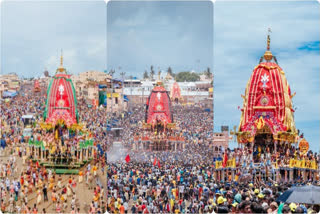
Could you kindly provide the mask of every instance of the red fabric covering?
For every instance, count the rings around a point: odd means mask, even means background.
[[[227,152],[224,153],[224,154],[222,166],[225,168],[227,164],[228,158]]]
[[[68,128],[70,126],[73,124],[77,123],[76,122],[75,118],[73,118],[70,114],[70,112],[64,109],[56,109],[53,113],[50,118],[47,119],[46,122],[54,125],[57,124],[58,120],[63,120],[66,126],[67,124]]]
[[[257,122],[259,118],[263,117],[264,122],[269,128],[273,134],[275,134],[280,131],[287,131],[287,127],[285,126],[284,121],[286,114],[285,98],[285,94],[288,94],[291,102],[291,93],[290,88],[285,78],[282,70],[276,63],[270,62],[264,62],[256,66],[248,82],[246,89],[246,95],[244,103],[243,113],[243,117],[240,126],[240,131],[243,132],[247,131],[251,132],[252,137],[257,130]]]
[[[161,122],[165,125],[173,122],[172,120],[171,107],[171,102],[168,93],[164,88],[160,86],[156,86],[152,91],[147,101],[147,108],[148,108],[146,113],[147,119],[146,117],[146,122],[154,125],[158,122]]]
[[[34,89],[35,91],[39,91],[40,89],[40,85],[38,80],[35,80],[34,85]]]
[[[181,97],[181,90],[177,82],[174,82],[171,89],[171,99],[173,100],[177,98],[178,99],[182,98]]]
[[[76,104],[75,95],[73,89],[72,83],[70,79],[70,75],[64,74],[57,74],[53,80],[50,89],[47,100],[47,109],[46,122],[55,125],[59,120],[63,120],[67,126],[77,123],[76,114]]]

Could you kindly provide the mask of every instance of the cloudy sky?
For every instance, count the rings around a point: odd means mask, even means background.
[[[109,2],[107,7],[103,1],[18,1],[12,2],[6,1],[1,3],[1,73],[15,72],[24,76],[40,76],[45,67],[53,74],[59,63],[60,48],[64,48],[65,66],[72,74],[88,70],[116,69],[119,76],[119,67],[129,75],[141,76],[144,70],[149,70],[151,64],[157,69],[166,70],[168,66],[172,66],[174,72],[185,70],[201,70],[207,67],[213,68],[215,76],[215,130],[219,131],[221,125],[238,126],[240,114],[237,106],[242,106],[241,94],[244,94],[245,86],[254,68],[265,51],[267,30],[271,26],[271,49],[285,73],[292,90],[298,94],[292,100],[297,109],[295,114],[296,126],[304,133],[306,138],[311,144],[311,148],[319,150],[320,138],[320,85],[320,56],[319,52],[320,40],[320,9],[317,1],[264,1],[238,1],[230,2],[217,1],[213,6],[211,2],[172,1],[150,2],[142,1],[120,2]]]
[[[266,42],[267,30],[270,26],[272,30],[271,37],[271,51],[277,58],[279,64],[285,73],[292,91],[297,93],[293,100],[293,104],[297,109],[295,115],[296,127],[303,131],[305,138],[311,143],[311,148],[319,151],[320,137],[319,133],[320,127],[320,85],[320,53],[319,47],[320,45],[320,12],[319,3],[315,1],[303,2],[279,2],[273,1],[267,2],[227,2],[217,1],[214,5],[214,47],[215,101],[215,130],[219,131],[221,125],[228,125],[232,127],[235,125],[239,125],[240,113],[237,106],[242,106],[242,98],[239,96],[245,92],[245,87],[254,67],[258,64],[259,58],[263,55],[266,48]]]
[[[77,73],[89,70],[100,70],[102,71],[106,69],[106,3],[102,1],[4,1],[1,5],[1,73],[6,73],[15,72],[26,77],[35,76],[41,76],[46,67],[53,75],[59,63],[60,50],[63,49],[65,67],[72,73]]]
[[[203,70],[208,67],[212,68],[213,54],[213,4],[210,2],[172,1],[149,2],[145,1],[109,1],[107,7],[107,65],[110,70],[112,68],[118,70],[121,66],[121,71],[115,74],[125,71],[129,75],[141,77],[145,70],[149,71],[152,64],[157,72],[159,68],[166,71],[170,65],[175,73],[184,70]]]

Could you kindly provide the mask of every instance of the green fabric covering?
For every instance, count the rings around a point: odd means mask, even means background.
[[[86,148],[90,147],[89,146],[93,147],[94,146],[93,141],[91,138],[90,140],[86,140],[81,142],[80,143],[79,145],[81,149]]]
[[[50,95],[51,87],[53,82],[53,78],[50,82],[49,86],[47,90],[47,94],[46,105],[44,113],[44,120],[46,120],[47,116],[48,106],[48,102]]]
[[[75,169],[56,169],[54,170],[56,174],[78,174],[79,172],[79,170]]]
[[[71,85],[73,93],[75,105],[75,109],[77,124],[79,121],[79,117],[77,107],[77,103],[76,92],[73,84],[71,80],[72,79],[67,79],[67,81],[69,81]]]
[[[42,150],[46,150],[45,149],[43,142],[44,141],[40,141],[34,140],[33,142],[30,138],[28,142],[29,146],[41,147]]]

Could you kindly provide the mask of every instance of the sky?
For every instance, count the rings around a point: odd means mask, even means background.
[[[65,66],[70,73],[75,74],[89,70],[98,70],[102,71],[106,69],[106,3],[102,1],[5,1],[1,3],[1,74],[14,72],[25,77],[38,77],[42,75],[45,68],[53,75],[59,65],[61,49],[63,49],[64,61]]]
[[[165,72],[170,65],[173,72],[188,71],[202,71],[209,67],[212,69],[213,55],[213,4],[209,1],[205,2],[185,1],[160,1],[156,2],[138,1],[110,1],[107,5],[107,65],[108,69],[115,69],[118,76],[121,72],[126,72],[126,76],[132,75],[133,76],[141,77],[146,69],[150,73],[150,66],[153,65],[155,71],[161,70]]]
[[[140,76],[153,65],[156,70],[166,70],[170,65],[174,72],[185,70],[201,71],[208,67],[212,68],[215,76],[214,107],[214,123],[215,131],[220,131],[220,125],[228,125],[232,127],[239,124],[240,116],[238,106],[242,107],[242,99],[240,95],[244,93],[246,84],[266,47],[267,28],[271,27],[271,51],[277,57],[280,67],[284,70],[292,91],[297,93],[293,100],[293,104],[297,108],[295,114],[296,127],[301,130],[313,149],[318,151],[320,146],[320,62],[320,7],[316,1],[219,1],[214,2],[170,1],[151,2],[141,1],[109,1],[107,5],[102,1],[4,1],[1,5],[1,73],[15,72],[24,77],[41,76],[46,67],[53,75],[59,63],[60,50],[63,49],[65,67],[73,74],[89,70],[105,70],[116,69],[116,76],[125,71],[127,75]]]
[[[320,63],[320,12],[319,3],[315,1],[304,1],[278,2],[274,1],[256,2],[251,1],[243,2],[227,2],[217,1],[214,5],[214,64],[213,71],[215,76],[214,83],[215,88],[214,99],[214,122],[216,131],[220,131],[220,125],[238,126],[239,124],[241,113],[238,107],[243,105],[241,94],[245,94],[245,88],[255,66],[258,65],[260,57],[265,53],[266,45],[267,29],[271,27],[271,51],[277,58],[279,65],[285,73],[292,92],[296,92],[296,96],[293,99],[293,104],[296,108],[295,117],[296,127],[302,131],[306,139],[310,144],[311,149],[319,151],[320,147]]]

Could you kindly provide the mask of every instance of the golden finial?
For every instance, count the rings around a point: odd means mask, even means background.
[[[60,63],[61,68],[63,65],[63,52],[61,48],[61,52]]]
[[[270,50],[270,38],[271,28],[268,28],[267,44],[267,49],[264,55],[264,59],[268,61],[269,61],[271,60],[273,56]]]
[[[60,65],[57,70],[57,71],[61,72],[65,72],[66,74],[66,70],[63,66],[63,52],[61,48],[60,64]]]
[[[267,41],[267,50],[270,50],[270,38],[271,28],[268,28],[268,32]]]

